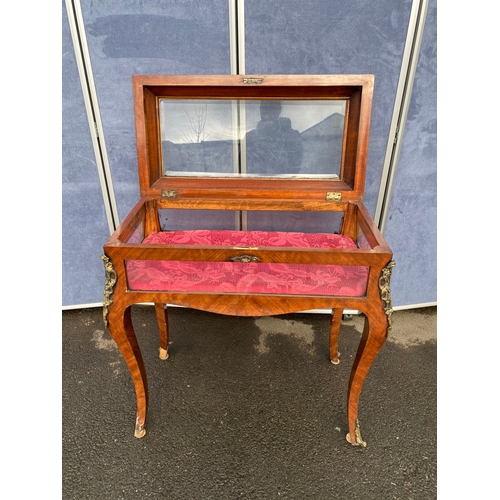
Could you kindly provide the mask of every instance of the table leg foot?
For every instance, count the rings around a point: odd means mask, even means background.
[[[161,347],[159,349],[159,355],[160,359],[165,360],[168,358],[168,349],[165,349]]]
[[[360,446],[365,447],[367,446],[366,442],[362,439],[358,420],[356,420],[356,426],[354,432],[354,436],[351,436],[351,433],[347,433],[346,438],[347,441],[354,446]]]
[[[143,421],[141,424],[139,417],[138,416],[136,420],[134,436],[137,438],[142,438],[146,434],[146,430],[144,426],[145,425]]]

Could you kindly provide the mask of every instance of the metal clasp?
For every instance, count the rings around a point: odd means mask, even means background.
[[[243,83],[246,84],[259,84],[263,82],[263,79],[261,78],[243,78]]]
[[[174,190],[162,190],[161,193],[161,198],[166,199],[175,199],[177,195],[176,191]]]

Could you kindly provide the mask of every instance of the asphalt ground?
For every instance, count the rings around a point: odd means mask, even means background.
[[[360,398],[359,421],[366,448],[351,446],[345,439],[347,431],[346,402],[349,376],[364,321],[361,315],[343,321],[339,337],[340,365],[331,365],[328,355],[329,314],[300,313],[266,318],[230,317],[181,308],[169,308],[170,340],[169,359],[160,361],[156,319],[153,306],[138,305],[132,307],[132,318],[145,362],[149,384],[149,408],[145,438],[134,439],[135,395],[129,372],[117,348],[104,327],[101,308],[62,311],[62,496],[63,500],[222,499],[426,499],[437,499],[437,311],[435,307],[397,311],[393,315],[393,332],[370,369]]]

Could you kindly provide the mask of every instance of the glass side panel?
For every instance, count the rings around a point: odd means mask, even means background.
[[[369,271],[368,267],[352,265],[287,264],[255,262],[249,263],[231,262],[197,261],[139,260],[128,260],[126,266],[128,287],[132,290],[141,291],[154,291],[202,293],[271,294],[361,297],[365,295]]]
[[[237,230],[241,228],[240,220],[241,216],[239,211],[221,210],[200,210],[194,209],[190,210],[174,209],[159,209],[158,212],[161,230],[166,231],[195,230],[201,229],[208,230]]]
[[[168,176],[191,175],[195,176],[242,177],[327,178],[338,178],[341,165],[346,104],[346,100],[312,100],[308,101],[294,100],[214,100],[192,99],[160,99],[160,117],[163,175]]]
[[[246,211],[179,209],[158,209],[161,231],[190,230],[234,230],[257,231],[272,231],[341,234],[344,212],[283,211]]]
[[[357,225],[357,244],[359,248],[366,249],[370,249],[372,248],[368,239],[359,223]]]
[[[277,211],[247,211],[242,213],[243,228],[250,231],[280,231],[310,233],[322,233],[341,234],[344,212]]]
[[[141,243],[144,237],[144,230],[142,221],[139,221],[135,226],[133,230],[125,241],[125,243],[135,244],[140,243]]]

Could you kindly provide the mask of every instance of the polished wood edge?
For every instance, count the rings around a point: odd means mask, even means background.
[[[165,85],[174,86],[189,86],[193,85],[220,86],[232,85],[233,86],[246,86],[250,85],[261,86],[289,86],[306,85],[320,86],[324,85],[333,86],[362,86],[369,87],[374,85],[374,74],[358,74],[354,75],[336,74],[313,74],[301,75],[279,74],[271,75],[267,74],[223,75],[218,75],[133,75],[132,79],[135,85],[148,86],[161,86]],[[261,80],[258,84],[245,83],[244,80],[252,79]]]
[[[119,293],[122,306],[159,301],[169,304],[186,307],[202,311],[233,316],[270,316],[293,313],[315,309],[351,308],[362,312],[369,311],[371,306],[367,297],[321,296],[264,294],[258,295],[229,293],[223,294],[210,292],[204,293],[191,293],[132,291],[126,290]]]
[[[228,262],[236,256],[241,255],[254,256],[264,263],[307,264],[326,265],[361,266],[373,267],[379,265],[391,255],[378,248],[366,250],[362,249],[325,249],[265,247],[253,248],[209,246],[155,245],[131,245],[105,245],[104,250],[106,255],[115,260],[127,261],[132,260],[158,260],[220,262]]]
[[[224,197],[269,197],[274,198],[299,197],[312,198],[317,197],[324,199],[327,192],[341,192],[343,197],[348,196],[356,197],[356,194],[348,184],[341,180],[333,178],[329,179],[295,178],[247,177],[243,178],[233,177],[214,177],[208,178],[200,176],[167,176],[159,178],[150,188],[143,190],[141,196],[146,196],[160,198],[163,190],[175,190],[178,196],[192,196],[207,197],[213,196]]]

